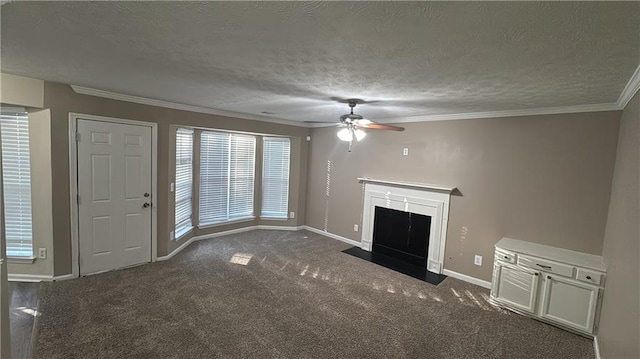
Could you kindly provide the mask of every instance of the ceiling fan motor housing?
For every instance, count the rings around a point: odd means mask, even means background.
[[[352,122],[356,120],[362,120],[363,118],[363,116],[357,114],[351,113],[350,114],[346,114],[341,116],[340,119],[343,122]]]

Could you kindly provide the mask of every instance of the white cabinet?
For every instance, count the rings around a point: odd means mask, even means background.
[[[583,334],[593,336],[596,332],[600,300],[606,275],[602,257],[508,238],[503,238],[496,246],[491,294],[491,299],[494,303],[522,314]]]
[[[541,299],[541,306],[540,315],[541,317],[559,324],[564,325],[578,329],[582,331],[591,333],[593,328],[600,288],[595,286],[581,283],[574,280],[548,275],[544,278],[544,287]]]
[[[497,280],[492,283],[492,292],[497,299],[518,309],[531,313],[535,312],[538,284],[539,273],[515,266],[501,263],[497,263],[494,267],[494,276]]]

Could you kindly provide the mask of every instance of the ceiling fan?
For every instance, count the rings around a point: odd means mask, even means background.
[[[338,102],[347,103],[350,108],[350,113],[340,116],[340,122],[336,125],[343,128],[336,134],[341,141],[349,142],[349,147],[348,151],[351,152],[353,140],[360,141],[366,136],[366,132],[362,129],[400,131],[404,131],[404,128],[396,126],[380,124],[374,122],[366,119],[361,115],[353,113],[353,110],[357,104],[362,104],[366,102],[360,99],[345,99]]]

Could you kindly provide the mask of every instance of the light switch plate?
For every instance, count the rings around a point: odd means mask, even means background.
[[[354,224],[354,228],[353,226],[354,232],[358,232],[359,228],[358,224]]]
[[[478,266],[482,266],[482,256],[478,255],[475,255],[474,262],[474,264]]]
[[[408,148],[404,148],[403,151],[403,156],[408,156],[409,150]]]
[[[292,219],[296,218],[295,217],[295,212],[290,212],[289,217]]]

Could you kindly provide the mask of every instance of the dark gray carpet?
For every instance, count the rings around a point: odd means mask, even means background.
[[[171,260],[69,281],[42,284],[41,292],[41,314],[35,350],[35,358],[401,358],[594,358],[592,341],[556,328],[488,305],[488,290],[449,277],[437,287],[340,252],[350,246],[309,232],[285,232],[260,230],[195,243]]]

